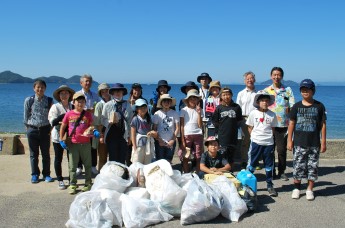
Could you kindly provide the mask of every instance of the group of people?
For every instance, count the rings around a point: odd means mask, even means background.
[[[87,191],[92,187],[91,175],[97,173],[107,161],[115,161],[129,166],[133,161],[148,164],[155,160],[165,159],[171,163],[177,146],[183,172],[191,172],[190,162],[195,165],[195,171],[201,175],[208,174],[220,174],[234,170],[234,156],[237,152],[238,128],[242,135],[241,153],[242,167],[254,172],[260,160],[263,159],[268,193],[272,196],[278,196],[272,184],[274,178],[289,180],[285,173],[287,149],[294,151],[293,174],[295,188],[292,193],[292,198],[299,199],[302,178],[307,178],[308,184],[306,195],[308,200],[314,199],[313,186],[317,176],[319,153],[326,151],[326,121],[325,108],[322,103],[313,99],[316,84],[308,78],[301,82],[300,89],[303,100],[295,104],[294,96],[291,88],[281,84],[285,72],[279,66],[271,69],[272,85],[260,91],[255,90],[255,74],[248,71],[244,75],[245,88],[238,93],[236,102],[234,102],[232,90],[228,87],[222,87],[220,81],[214,81],[208,73],[202,73],[197,78],[200,88],[194,81],[189,81],[181,87],[181,92],[187,96],[180,101],[177,112],[176,107],[176,99],[169,94],[171,87],[166,80],[159,80],[153,98],[148,101],[142,95],[142,86],[138,83],[133,83],[128,100],[123,98],[129,93],[122,83],[116,83],[111,87],[105,83],[98,85],[98,93],[91,92],[92,79],[91,75],[83,75],[80,80],[82,88],[78,93],[64,84],[54,91],[53,95],[57,103],[53,104],[52,98],[45,96],[46,83],[40,79],[34,82],[35,95],[27,98],[24,104],[24,123],[27,129],[32,173],[31,182],[36,184],[39,180],[40,172],[38,165],[39,148],[41,149],[43,168],[42,173],[46,182],[51,182],[49,147],[51,138],[55,153],[54,166],[60,189],[66,188],[62,175],[61,164],[64,149],[68,151],[69,165],[69,194],[75,194],[77,190],[77,177],[81,172],[83,164],[85,169],[85,186],[80,190]],[[275,147],[278,155],[278,163],[276,168],[275,161]]]

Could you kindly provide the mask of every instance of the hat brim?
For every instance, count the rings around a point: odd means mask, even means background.
[[[56,89],[53,93],[53,96],[56,101],[61,102],[61,100],[59,94],[62,91],[68,91],[70,94],[69,101],[72,101],[73,97],[73,96],[75,92],[74,90],[68,87],[62,87],[64,88],[60,88]]]
[[[275,99],[274,95],[266,94],[256,94],[254,99],[253,106],[258,109],[260,108],[259,103],[258,105],[258,100],[260,97],[261,96],[269,96],[270,100],[269,105],[267,106],[271,106],[273,103],[274,105]]]
[[[200,95],[196,95],[192,94],[194,95],[190,95],[183,99],[183,102],[186,103],[187,103],[187,100],[191,97],[196,97],[200,99],[201,99],[201,96]]]
[[[170,99],[172,102],[171,107],[177,106],[176,105],[176,99],[175,98],[171,98],[163,97],[165,98],[160,98],[157,103],[157,108],[162,108],[161,101],[162,103],[162,100],[166,99]]]
[[[109,94],[111,94],[112,95],[115,90],[122,90],[123,92],[123,96],[127,95],[128,93],[126,88],[110,88],[109,90]]]
[[[218,139],[214,139],[214,140],[205,141],[204,145],[207,147],[209,143],[213,141],[217,141],[219,145],[219,140]]]
[[[168,88],[167,92],[168,90],[168,93],[171,89],[171,86],[167,85],[159,85],[156,89],[157,92],[159,92],[159,88],[160,86],[164,86]]]
[[[210,83],[212,80],[213,79],[209,76],[201,76],[201,75],[197,77],[197,82],[201,83],[200,82],[201,78],[207,77],[209,80]]]
[[[185,94],[187,94],[185,90],[186,90],[187,87],[192,87],[194,89],[199,90],[199,87],[195,85],[196,86],[191,85],[187,85],[189,86],[185,85],[181,87],[181,92]]]

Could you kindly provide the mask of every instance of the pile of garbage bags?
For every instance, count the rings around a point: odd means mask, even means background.
[[[65,227],[110,227],[114,226],[137,227],[143,227],[171,220],[175,217],[179,217],[182,225],[190,224],[208,221],[215,218],[220,214],[231,221],[237,222],[241,216],[248,211],[245,201],[240,197],[234,184],[224,176],[220,176],[214,180],[211,184],[207,184],[196,175],[192,174],[182,174],[177,170],[172,170],[170,163],[165,160],[161,160],[145,165],[137,162],[128,167],[120,163],[110,161],[104,165],[95,179],[91,191],[78,194],[70,206],[69,214],[69,218]]]

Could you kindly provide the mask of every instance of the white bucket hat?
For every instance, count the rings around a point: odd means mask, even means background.
[[[157,104],[157,108],[162,108],[161,101],[162,103],[162,100],[166,99],[170,99],[172,102],[171,107],[175,106],[176,105],[176,101],[174,97],[173,99],[169,94],[164,94],[162,95],[161,95],[159,99]]]
[[[199,98],[201,98],[201,96],[200,96],[198,91],[196,89],[192,89],[188,91],[186,98],[183,99],[184,102],[186,102],[188,98],[193,96]]]
[[[268,106],[271,106],[273,103],[274,105],[275,99],[274,95],[271,95],[264,91],[265,90],[260,90],[260,92],[259,90],[255,96],[253,104],[254,107],[259,108],[258,100],[260,97],[261,96],[265,96],[269,97],[270,100]]]

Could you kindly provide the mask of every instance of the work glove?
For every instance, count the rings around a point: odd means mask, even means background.
[[[66,144],[62,139],[60,142],[59,142],[62,148],[66,150],[70,150],[69,149]]]
[[[93,134],[95,138],[100,138],[100,132],[97,130],[93,130]]]

